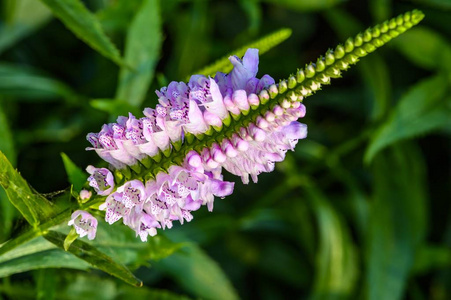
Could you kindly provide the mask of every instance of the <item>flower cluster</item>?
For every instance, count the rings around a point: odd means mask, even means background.
[[[100,195],[108,197],[99,208],[106,211],[105,220],[111,224],[121,219],[145,241],[148,235],[156,235],[156,228],[172,228],[172,220],[189,221],[193,218],[191,212],[206,204],[210,212],[213,208],[214,196],[225,197],[233,192],[234,183],[223,181],[222,168],[241,177],[244,183],[249,183],[249,175],[255,183],[260,172],[271,172],[274,168],[274,163],[283,160],[287,150],[293,150],[298,140],[307,137],[306,125],[295,121],[305,115],[305,106],[298,101],[297,96],[272,107],[254,118],[254,122],[239,122],[241,116],[246,116],[261,104],[261,93],[265,88],[276,87],[273,77],[265,74],[260,80],[256,77],[258,66],[258,49],[248,49],[242,60],[235,56],[229,58],[234,67],[230,74],[217,73],[213,79],[199,74],[192,76],[187,84],[183,82],[174,82],[156,92],[160,100],[155,109],[145,108],[143,117],[138,119],[130,113],[128,117],[119,117],[116,123],[106,124],[99,133],[89,133],[87,138],[93,147],[87,149],[96,151],[100,157],[109,163],[112,169],[121,171],[131,168],[137,178],[143,169],[154,175],[149,179],[138,178],[129,180],[115,189],[113,173],[105,168],[87,167],[89,184]],[[193,139],[208,136],[211,141],[204,147],[195,145],[187,147]],[[182,158],[178,164],[172,161],[163,171],[160,167],[163,160],[176,154]],[[266,92],[266,101],[271,96]]]
[[[100,208],[106,211],[106,221],[111,224],[121,219],[140,236],[143,241],[156,234],[156,228],[171,228],[173,220],[188,221],[192,219],[191,212],[206,204],[211,212],[215,196],[224,197],[232,193],[234,184],[223,180],[222,169],[241,177],[246,185],[251,177],[255,183],[260,173],[273,171],[275,162],[284,160],[287,150],[293,150],[298,140],[307,137],[306,125],[296,121],[305,116],[305,108],[301,100],[319,90],[323,84],[330,84],[330,79],[340,77],[342,72],[363,57],[421,21],[424,16],[420,11],[413,10],[367,30],[333,49],[328,50],[324,56],[277,84],[271,76],[265,75],[260,79],[256,77],[258,68],[258,50],[249,48],[242,59],[235,56],[229,58],[234,68],[229,74],[217,73],[214,78],[198,75],[192,76],[188,83],[174,81],[157,92],[159,102],[154,109],[146,108],[143,117],[138,119],[130,113],[128,117],[119,117],[116,123],[105,124],[99,133],[89,133],[87,139],[93,146],[87,150],[93,150],[110,165],[110,169],[89,167],[89,184],[98,194],[107,198]],[[80,233],[92,235],[93,227],[80,226],[76,215],[71,222]],[[81,221],[91,219],[84,215]]]

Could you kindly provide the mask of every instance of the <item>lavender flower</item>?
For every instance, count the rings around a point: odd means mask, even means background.
[[[68,223],[69,226],[74,226],[78,235],[81,237],[83,237],[87,235],[89,240],[93,240],[95,238],[98,222],[93,216],[85,211],[81,210],[77,210],[71,215],[71,219]]]

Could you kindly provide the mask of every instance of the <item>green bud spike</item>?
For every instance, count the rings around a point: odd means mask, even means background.
[[[342,72],[348,69],[350,65],[357,63],[359,59],[369,54],[403,32],[418,24],[425,16],[420,10],[414,10],[387,21],[356,35],[356,37],[347,39],[344,45],[338,45],[333,51],[328,50],[324,57],[320,57],[315,63],[311,63],[302,69],[298,69],[295,75],[290,76],[287,80],[283,80],[277,85],[272,85],[258,94],[259,101],[258,105],[254,103],[251,109],[238,115],[230,114],[223,122],[223,127],[211,127],[207,134],[194,135],[186,132],[182,144],[172,145],[172,151],[161,153],[151,158],[158,163],[153,163],[148,170],[145,162],[140,174],[136,174],[137,170],[132,173],[128,167],[120,171],[124,176],[117,178],[144,178],[149,172],[155,175],[165,170],[175,163],[181,163],[188,152],[194,150],[199,152],[206,147],[211,146],[214,142],[219,144],[226,138],[230,138],[243,127],[256,122],[257,118],[264,115],[277,105],[287,108],[290,102],[301,101],[321,89],[322,85],[330,83],[330,78],[339,78]]]

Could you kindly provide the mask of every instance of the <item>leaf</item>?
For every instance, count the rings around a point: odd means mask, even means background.
[[[416,253],[414,262],[413,271],[417,274],[424,274],[432,271],[436,269],[451,269],[451,252],[449,248],[445,245],[425,245]]]
[[[61,157],[62,157],[66,172],[69,178],[69,182],[73,185],[74,189],[78,192],[82,189],[84,184],[86,183],[87,177],[85,173],[76,165],[71,160],[65,153],[61,153]]]
[[[15,250],[0,256],[0,277],[6,277],[15,274],[37,269],[46,268],[67,268],[83,270],[88,270],[89,264],[67,252],[62,251],[43,238],[39,237],[16,248]]]
[[[0,53],[1,53],[13,46],[19,41],[23,39],[46,24],[51,18],[51,13],[43,4],[35,0],[9,0],[8,3],[12,8],[6,22],[2,23],[0,27]]]
[[[258,40],[248,44],[240,48],[218,60],[214,63],[192,74],[201,74],[207,76],[212,76],[219,72],[227,73],[231,71],[233,67],[228,58],[233,55],[240,57],[244,56],[245,53],[248,48],[255,48],[259,49],[259,56],[265,53],[290,37],[292,33],[292,30],[287,28],[283,28],[272,33]],[[190,79],[187,77],[187,81]]]
[[[116,95],[117,99],[124,100],[134,106],[139,107],[143,101],[154,75],[154,71],[158,60],[162,43],[162,38],[159,2],[158,0],[145,0],[138,11],[131,23],[127,35],[124,60],[133,70],[122,66],[119,77],[119,83]]]
[[[79,38],[101,54],[119,65],[125,65],[120,56],[119,50],[116,47],[105,34],[98,19],[84,5],[80,0],[39,0],[48,6],[55,16],[61,20],[66,26],[70,30]]]
[[[70,87],[63,83],[40,73],[36,70],[31,68],[7,63],[0,63],[0,95],[14,96],[29,99],[34,99],[47,100],[61,97],[71,103],[77,103],[78,96],[74,93]]]
[[[35,277],[37,277],[37,286],[36,288],[37,292],[36,299],[39,300],[55,299],[55,296],[58,285],[57,284],[57,272],[53,269],[43,269],[36,272]]]
[[[24,217],[31,225],[35,226],[45,219],[54,214],[54,205],[43,196],[33,191],[31,187],[28,184],[12,166],[2,152],[0,152],[0,184],[5,190],[11,203],[17,208]]]
[[[124,266],[114,261],[113,259],[89,244],[80,240],[76,240],[70,245],[69,252],[87,262],[91,265],[134,286],[142,287],[142,282],[137,278]],[[56,245],[63,250],[63,244],[66,236],[64,234],[54,231],[48,231],[44,236],[47,240]]]
[[[311,11],[328,9],[342,2],[344,2],[347,0],[305,0],[301,1],[297,0],[265,0],[265,2],[273,3],[277,5],[283,6],[287,8],[299,11]]]
[[[450,10],[451,8],[451,1],[449,0],[414,0],[414,2],[421,3],[419,4],[425,5],[443,10]]]
[[[366,252],[368,261],[366,278],[367,294],[366,299],[402,299],[404,290],[414,261],[414,256],[425,237],[426,229],[426,183],[424,162],[418,149],[409,144],[400,144],[389,149],[376,157],[372,165],[374,181],[373,186],[373,202],[370,208],[369,221],[369,229],[366,236]]]
[[[423,26],[410,30],[398,38],[394,43],[398,50],[414,63],[426,69],[441,69],[445,71],[451,71],[451,44],[442,36],[433,30]]]
[[[238,296],[226,276],[217,264],[200,248],[194,244],[190,245],[168,257],[154,264],[155,267],[168,273],[185,289],[197,297],[209,299],[238,299]]]
[[[134,106],[127,102],[119,99],[116,100],[112,99],[94,99],[90,101],[90,105],[95,108],[101,111],[107,112],[108,113],[112,116],[116,116],[123,115],[125,111],[126,112],[129,112],[135,115],[138,115],[142,113],[138,107]]]
[[[111,278],[102,278],[93,274],[75,274],[75,276],[69,277],[67,280],[67,284],[65,284],[57,291],[57,299],[103,299],[107,300],[112,299],[128,299],[143,300],[148,299],[171,300],[188,300],[189,298],[182,296],[166,290],[145,287],[137,288],[123,284]],[[103,287],[100,290],[99,287]]]
[[[357,282],[358,266],[355,246],[352,242],[351,236],[349,230],[337,212],[331,206],[318,189],[309,184],[305,189],[317,218],[319,230],[319,242],[316,259],[316,275],[313,290],[313,298],[321,299],[331,297],[346,298],[350,296]]]
[[[401,99],[390,115],[387,121],[382,124],[375,132],[365,153],[365,160],[368,164],[379,151],[386,147],[399,141],[417,136],[441,127],[449,120],[451,113],[449,103],[451,103],[451,97],[443,99],[448,89],[448,81],[443,75],[436,75],[420,82],[410,89]]]

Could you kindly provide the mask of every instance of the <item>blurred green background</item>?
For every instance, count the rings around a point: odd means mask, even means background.
[[[157,98],[153,91],[173,80],[180,80],[229,53],[281,28],[293,29],[290,38],[261,56],[259,77],[268,73],[278,81],[346,39],[371,26],[414,8],[422,9],[426,16],[422,23],[362,60],[329,86],[305,100],[307,115],[302,121],[308,125],[309,134],[273,173],[260,175],[258,184],[243,185],[238,178],[227,174],[225,179],[237,181],[233,196],[216,200],[213,214],[203,208],[195,213],[193,222],[164,231],[147,243],[141,243],[128,228],[100,223],[98,236],[93,245],[127,266],[145,283],[143,288],[133,287],[89,266],[86,262],[57,248],[40,237],[0,257],[0,299],[117,299],[132,297],[139,299],[180,299],[185,297],[208,299],[451,299],[451,25],[451,1],[447,0],[298,0],[179,1],[137,0],[83,0],[92,15],[91,24],[99,24],[111,41],[96,37],[101,46],[89,42],[92,37],[76,29],[79,20],[76,14],[67,28],[58,18],[71,18],[55,8],[65,1],[51,0],[5,0],[1,2],[0,53],[0,149],[33,187],[43,194],[68,188],[69,183],[60,153],[64,152],[80,167],[102,164],[94,152],[85,152],[87,132],[98,132],[103,124],[131,111],[139,116],[142,108],[155,106]],[[17,236],[26,224],[0,190],[0,243]],[[138,70],[139,77],[127,81],[130,71],[119,58]],[[112,44],[125,54],[120,56]]]

